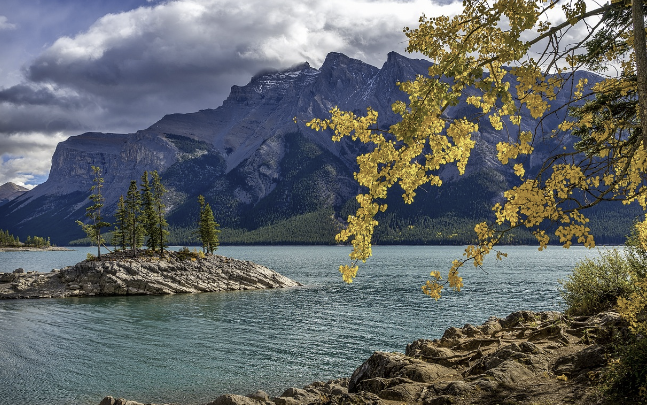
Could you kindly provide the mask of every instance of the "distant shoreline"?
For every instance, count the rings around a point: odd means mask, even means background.
[[[59,251],[73,251],[73,249],[62,247],[50,247],[46,248],[26,247],[0,247],[0,252],[36,252]]]

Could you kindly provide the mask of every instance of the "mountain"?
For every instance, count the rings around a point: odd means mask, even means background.
[[[29,190],[29,189],[15,184],[11,182],[9,182],[0,186],[0,206],[20,196]]]
[[[147,128],[131,134],[87,133],[71,137],[58,145],[53,156],[50,175],[47,181],[0,207],[0,222],[18,236],[38,234],[51,236],[53,243],[64,244],[83,235],[73,221],[83,218],[92,181],[91,166],[100,166],[104,177],[105,213],[110,218],[120,194],[125,194],[131,180],[139,180],[144,171],[158,170],[167,189],[168,221],[177,233],[193,227],[198,214],[197,195],[204,195],[212,207],[217,221],[229,231],[222,234],[224,242],[307,243],[333,243],[332,236],[355,206],[354,197],[359,190],[353,176],[357,154],[367,150],[365,146],[349,140],[333,143],[330,132],[314,132],[304,125],[311,118],[328,116],[328,111],[335,106],[361,114],[370,106],[379,112],[379,127],[387,128],[398,120],[390,107],[393,102],[407,99],[395,84],[427,73],[429,61],[407,58],[392,51],[382,67],[378,68],[339,53],[330,53],[319,70],[306,63],[281,71],[269,70],[256,74],[246,86],[232,86],[230,94],[220,107],[187,114],[170,114]],[[501,166],[496,158],[496,143],[507,138],[507,133],[495,130],[484,120],[474,137],[478,143],[464,176],[458,177],[455,169],[447,168],[441,174],[446,184],[441,188],[424,188],[412,206],[403,204],[396,189],[388,202],[390,208],[375,236],[382,242],[432,243],[452,239],[461,244],[470,236],[473,220],[491,215],[490,206],[515,180],[509,168]],[[567,101],[558,99],[553,107],[555,114],[540,124],[555,128],[566,112],[559,108]],[[449,118],[474,114],[473,107],[460,103],[446,112]],[[539,124],[526,111],[522,119],[531,127]],[[539,150],[532,159],[540,158],[544,151]]]

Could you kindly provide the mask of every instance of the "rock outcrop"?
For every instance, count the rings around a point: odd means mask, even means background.
[[[405,353],[376,352],[348,378],[323,382],[316,382],[303,388],[289,388],[279,396],[273,398],[261,391],[245,396],[228,394],[221,396],[206,405],[235,405],[396,404],[420,404],[427,405],[472,404],[488,405],[501,404],[605,404],[595,387],[607,365],[606,355],[613,334],[623,330],[624,325],[618,313],[608,312],[589,317],[569,318],[558,312],[540,312],[519,311],[501,319],[493,317],[480,326],[466,325],[462,328],[448,328],[440,340],[418,340],[408,345]],[[142,405],[106,396],[100,405]]]
[[[149,295],[277,288],[299,286],[300,284],[265,267],[252,262],[233,259],[217,255],[209,255],[204,258],[189,258],[182,260],[172,255],[162,260],[155,257],[141,257],[136,259],[107,257],[101,261],[84,261],[72,266],[46,273],[15,271],[11,273],[0,273],[0,299],[17,298],[48,298],[94,296],[135,295]]]

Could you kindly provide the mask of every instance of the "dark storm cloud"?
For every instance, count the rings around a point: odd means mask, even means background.
[[[11,106],[8,108],[3,108],[3,113],[0,117],[0,126],[3,130],[0,138],[4,135],[14,135],[24,133],[40,132],[46,134],[54,134],[63,131],[76,131],[83,130],[83,124],[69,114],[69,111],[64,111],[55,108],[50,105],[44,106],[33,106],[32,104],[31,108],[25,108],[21,106]],[[0,149],[4,153],[7,151]]]
[[[306,61],[317,68],[330,51],[340,52],[380,67],[390,50],[403,51],[407,43],[401,28],[416,24],[420,14],[453,14],[459,6],[441,7],[427,0],[400,1],[396,0],[304,0],[300,2],[289,0],[183,0],[159,2],[141,0],[100,2],[113,9],[113,14],[106,14],[81,29],[59,28],[59,35],[49,40],[48,46],[32,46],[34,53],[21,67],[0,61],[0,68],[20,73],[21,77],[8,82],[0,77],[0,137],[12,134],[11,145],[22,145],[17,139],[23,135],[27,140],[34,133],[57,138],[87,131],[118,132],[128,133],[150,126],[165,114],[190,112],[219,106],[229,93],[231,85],[245,85],[255,73],[268,68],[281,69]],[[97,13],[94,3],[58,0],[48,1],[44,11],[30,9],[18,0],[6,0],[47,20],[46,11],[62,26],[73,5],[88,17]],[[15,35],[10,39],[15,40],[26,34],[19,18],[8,14],[3,26],[18,28],[1,30],[0,36]],[[48,32],[56,32],[56,27],[31,22],[30,28],[38,32],[41,42]],[[0,50],[17,57],[22,53],[0,38]],[[0,161],[0,184],[11,177],[8,167]],[[66,9],[68,14],[58,11],[53,4]],[[114,6],[124,3],[124,13]],[[28,159],[30,149],[25,146],[24,155]],[[0,138],[0,148],[7,147]]]
[[[400,3],[391,1],[373,2],[370,9],[363,3],[349,1],[305,2],[298,4],[285,0],[236,2],[238,1],[180,1],[103,17],[87,31],[72,38],[61,38],[34,60],[26,69],[26,77],[32,82],[53,83],[120,104],[139,100],[152,94],[171,103],[187,104],[190,99],[194,109],[216,106],[227,94],[232,84],[245,84],[253,74],[262,69],[287,67],[306,60],[316,66],[322,63],[329,51],[343,52],[379,66],[391,49],[403,51],[405,38],[401,31],[405,23],[414,21],[423,10],[422,2]]]
[[[0,90],[0,102],[7,102],[16,105],[46,105],[53,104],[57,101],[56,96],[47,90],[43,89],[38,89],[36,90],[29,86],[25,85],[18,85],[7,89]]]
[[[58,106],[66,109],[79,108],[83,107],[83,102],[79,97],[59,95],[46,88],[35,88],[32,86],[21,84],[9,88],[0,90],[0,103],[7,103],[16,106],[32,105],[51,106]]]

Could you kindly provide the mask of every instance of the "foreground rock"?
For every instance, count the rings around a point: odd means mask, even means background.
[[[50,273],[26,272],[20,268],[11,273],[0,273],[0,299],[19,298],[48,298],[94,296],[137,295],[150,295],[225,291],[293,287],[300,284],[265,267],[251,262],[238,260],[216,255],[210,255],[205,258],[181,259],[171,254],[163,260],[153,257],[143,257],[135,259],[106,255],[103,261],[84,261],[60,270],[54,270]]]
[[[618,313],[608,312],[594,316],[566,319],[562,313],[521,311],[512,314],[504,319],[491,318],[481,326],[466,325],[462,328],[448,328],[440,340],[418,340],[407,346],[406,353],[392,353],[376,352],[348,378],[325,382],[316,382],[303,388],[290,388],[277,397],[271,398],[261,391],[245,396],[228,394],[220,396],[207,405],[235,405],[378,404],[421,404],[425,405],[478,404],[492,405],[499,404],[582,404],[606,404],[596,387],[607,364],[606,356],[613,336],[625,328]],[[100,405],[142,405],[135,402],[106,396]]]

